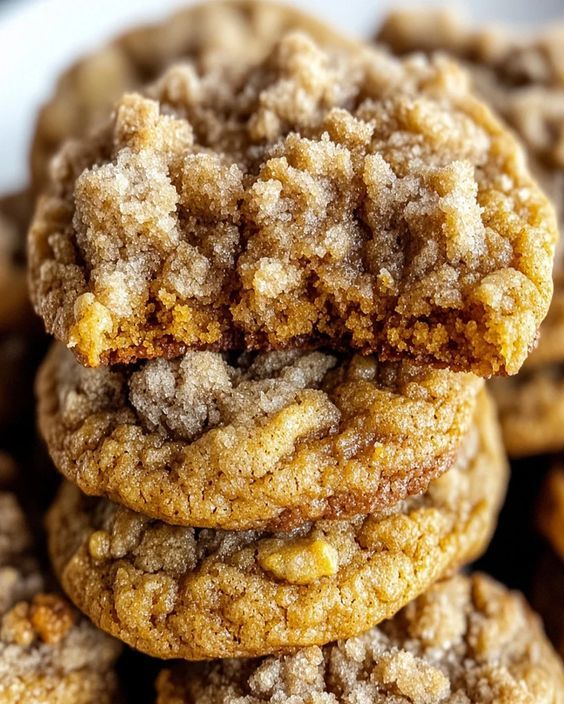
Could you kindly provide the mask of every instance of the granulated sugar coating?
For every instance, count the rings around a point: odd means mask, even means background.
[[[317,645],[359,633],[392,615],[443,575],[480,554],[489,540],[508,476],[492,406],[483,395],[476,413],[477,423],[456,466],[432,483],[426,493],[378,513],[345,520],[307,523],[287,534],[246,531],[230,532],[172,526],[135,513],[104,500],[87,498],[71,484],[65,484],[48,517],[49,548],[53,565],[67,594],[97,625],[132,646],[158,657],[196,659],[262,655],[308,645]]]
[[[286,656],[274,656],[258,660],[230,660],[205,664],[179,664],[162,671],[157,681],[157,704],[252,704],[290,702],[294,704],[504,704],[561,704],[564,700],[564,673],[561,663],[549,644],[538,620],[520,594],[508,590],[485,575],[477,573],[470,576],[458,575],[436,584],[392,618],[362,635],[325,646],[307,648]]]
[[[311,519],[345,517],[373,511],[425,490],[429,482],[453,464],[471,425],[478,394],[484,383],[478,377],[404,363],[379,363],[372,357],[301,351],[284,351],[236,356],[209,352],[190,352],[175,360],[159,359],[125,367],[86,369],[61,344],[51,351],[39,375],[37,384],[39,425],[57,469],[88,494],[103,495],[144,514],[175,524],[226,529],[274,528],[286,530]]]
[[[500,114],[522,139],[535,172],[555,205],[560,221],[564,221],[564,47],[564,25],[557,25],[536,36],[510,33],[499,29],[472,29],[454,14],[443,11],[394,11],[386,20],[378,35],[379,40],[401,54],[415,50],[447,52],[461,60],[470,72],[477,91]],[[519,456],[555,452],[564,449],[564,303],[564,246],[559,244],[553,269],[554,295],[547,317],[541,327],[539,344],[527,360],[526,371],[517,378],[494,380],[491,389],[498,404],[505,445],[510,455]]]
[[[484,375],[516,373],[529,352],[552,294],[551,270],[556,231],[553,209],[528,175],[520,149],[489,111],[469,94],[465,75],[448,60],[416,58],[400,61],[370,49],[322,50],[303,34],[290,34],[258,65],[236,68],[227,52],[206,72],[188,64],[171,68],[145,95],[127,94],[118,103],[112,120],[93,137],[67,145],[53,164],[50,192],[39,203],[29,238],[32,298],[49,331],[73,349],[80,361],[90,366],[153,357],[172,357],[190,348],[275,349],[326,344],[377,353],[384,359],[404,358]]]
[[[67,138],[82,136],[108,115],[114,102],[125,92],[157,78],[170,64],[183,60],[192,60],[203,70],[210,68],[221,54],[227,52],[233,61],[241,64],[261,60],[285,32],[294,29],[305,30],[323,45],[350,45],[352,41],[317,19],[292,7],[267,1],[241,0],[219,0],[189,6],[178,11],[161,23],[135,27],[97,51],[79,60],[60,76],[53,94],[42,108],[37,119],[31,152],[32,183],[35,191],[39,193],[48,182],[48,163]]]
[[[23,514],[13,494],[2,492],[0,499],[0,704],[30,703],[37,704],[109,704],[114,701],[117,686],[113,664],[120,650],[118,643],[96,629],[61,596],[42,592],[43,579],[32,551],[31,537]]]

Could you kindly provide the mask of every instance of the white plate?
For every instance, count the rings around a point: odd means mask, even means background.
[[[50,93],[58,73],[76,57],[94,48],[131,24],[163,17],[173,9],[190,3],[180,0],[13,0],[0,4],[0,92],[2,109],[0,115],[0,193],[23,187],[27,179],[27,151],[37,109]],[[328,21],[354,34],[368,36],[373,32],[379,19],[389,7],[399,5],[393,0],[307,0],[293,3],[318,14]],[[476,21],[494,21],[540,23],[564,15],[564,0],[477,0],[471,4],[471,17]],[[437,0],[418,4],[438,5]]]

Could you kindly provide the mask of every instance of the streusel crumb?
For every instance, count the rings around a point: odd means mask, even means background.
[[[555,206],[560,221],[564,223],[564,52],[564,24],[556,23],[538,33],[519,33],[498,27],[475,28],[456,14],[445,10],[397,10],[389,14],[379,31],[376,40],[399,54],[420,51],[431,53],[439,51],[459,59],[471,75],[473,86],[481,97],[514,129],[526,148],[531,168]],[[549,312],[541,330],[540,342],[528,361],[529,366],[564,360],[564,245],[559,245],[554,264],[554,295]],[[539,444],[538,451],[549,451],[552,447]],[[563,437],[558,447],[564,447]]]
[[[238,65],[259,61],[264,58],[284,33],[295,28],[306,31],[323,45],[350,45],[354,42],[316,18],[300,11],[295,7],[266,0],[215,0],[185,7],[160,23],[134,27],[93,53],[82,58],[62,73],[52,95],[41,109],[36,123],[31,152],[32,182],[35,192],[40,192],[48,180],[49,163],[66,139],[82,136],[108,115],[114,102],[125,92],[157,78],[168,66],[179,61],[191,60],[202,70],[211,69],[220,56],[227,52]]]

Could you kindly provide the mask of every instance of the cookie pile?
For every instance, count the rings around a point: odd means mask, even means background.
[[[561,24],[538,36],[521,36],[501,30],[473,30],[456,15],[443,11],[396,11],[389,16],[378,33],[378,41],[399,54],[422,51],[430,54],[440,52],[453,56],[468,70],[476,90],[496,111],[515,132],[525,147],[533,172],[554,203],[560,220],[564,217],[564,57],[562,53],[564,30]],[[491,386],[500,414],[504,443],[511,457],[518,457],[564,450],[564,257],[559,246],[554,264],[554,294],[548,315],[542,326],[539,344],[528,359],[522,372],[517,377],[497,379]]]
[[[71,601],[102,630],[154,658],[216,661],[167,667],[157,679],[158,704],[252,702],[562,702],[564,671],[525,602],[485,576],[456,573],[486,550],[507,485],[507,465],[495,411],[483,379],[518,372],[532,350],[553,294],[552,268],[557,230],[553,207],[537,184],[515,137],[472,92],[467,73],[443,56],[401,58],[341,36],[315,20],[277,6],[239,2],[192,7],[164,27],[130,33],[67,73],[40,118],[34,144],[33,189],[39,196],[28,236],[29,289],[34,307],[55,339],[36,379],[38,425],[52,460],[65,479],[47,518],[47,531],[52,568]]]

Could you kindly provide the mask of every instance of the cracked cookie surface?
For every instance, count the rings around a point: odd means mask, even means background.
[[[162,671],[157,681],[157,704],[254,704],[290,701],[294,704],[437,704],[561,704],[564,700],[564,669],[542,631],[539,620],[519,593],[512,592],[485,575],[477,573],[468,577],[461,574],[437,583],[388,621],[359,636],[325,646],[303,649],[289,655],[269,657],[258,660],[230,660],[205,664],[179,664]]]
[[[23,513],[14,495],[7,492],[0,492],[0,704],[22,704],[30,702],[37,704],[109,704],[113,702],[117,687],[113,664],[120,650],[118,643],[93,627],[87,620],[79,615],[66,599],[59,595],[44,592],[44,580],[34,555],[31,536]]]
[[[528,173],[520,147],[484,105],[471,96],[464,74],[450,61],[418,58],[401,61],[369,48],[321,49],[303,33],[286,35],[264,61],[237,70],[227,51],[211,70],[200,72],[190,63],[172,68],[144,94],[128,94],[119,101],[111,121],[89,138],[67,145],[53,163],[49,193],[41,199],[29,236],[31,294],[35,306],[49,330],[89,366],[155,357],[172,357],[188,349],[276,349],[327,344],[474,372],[484,376],[517,372],[533,344],[552,295],[551,271],[556,232],[553,209]]]
[[[139,515],[105,500],[86,498],[72,484],[65,484],[48,517],[49,548],[53,565],[67,594],[100,627],[134,647],[157,657],[195,659],[261,655],[326,642],[357,634],[393,614],[446,573],[477,556],[488,542],[505,488],[507,470],[492,405],[484,394],[476,413],[477,423],[456,466],[431,483],[426,493],[381,512],[344,521],[320,521],[304,525],[290,533],[234,532],[176,527]]]
[[[32,182],[35,192],[41,192],[48,180],[49,162],[67,139],[84,135],[109,113],[115,101],[125,92],[157,78],[171,63],[190,59],[203,69],[213,66],[219,53],[228,52],[239,64],[258,60],[266,54],[285,32],[295,28],[305,30],[323,44],[352,44],[352,41],[317,19],[292,7],[267,1],[239,0],[219,1],[199,4],[178,11],[161,23],[137,27],[125,33],[95,52],[82,58],[66,70],[59,78],[53,94],[41,109],[35,126],[31,155]]]
[[[176,360],[157,360],[114,368],[85,369],[62,345],[53,348],[37,379],[39,425],[54,463],[64,475],[88,494],[105,496],[136,511],[174,524],[227,529],[273,528],[286,530],[311,519],[344,517],[376,510],[424,490],[430,481],[452,465],[472,423],[477,396],[484,382],[473,375],[413,366],[409,363],[379,363],[372,357],[342,356],[319,352],[288,351],[236,356],[207,352],[191,352]]]

